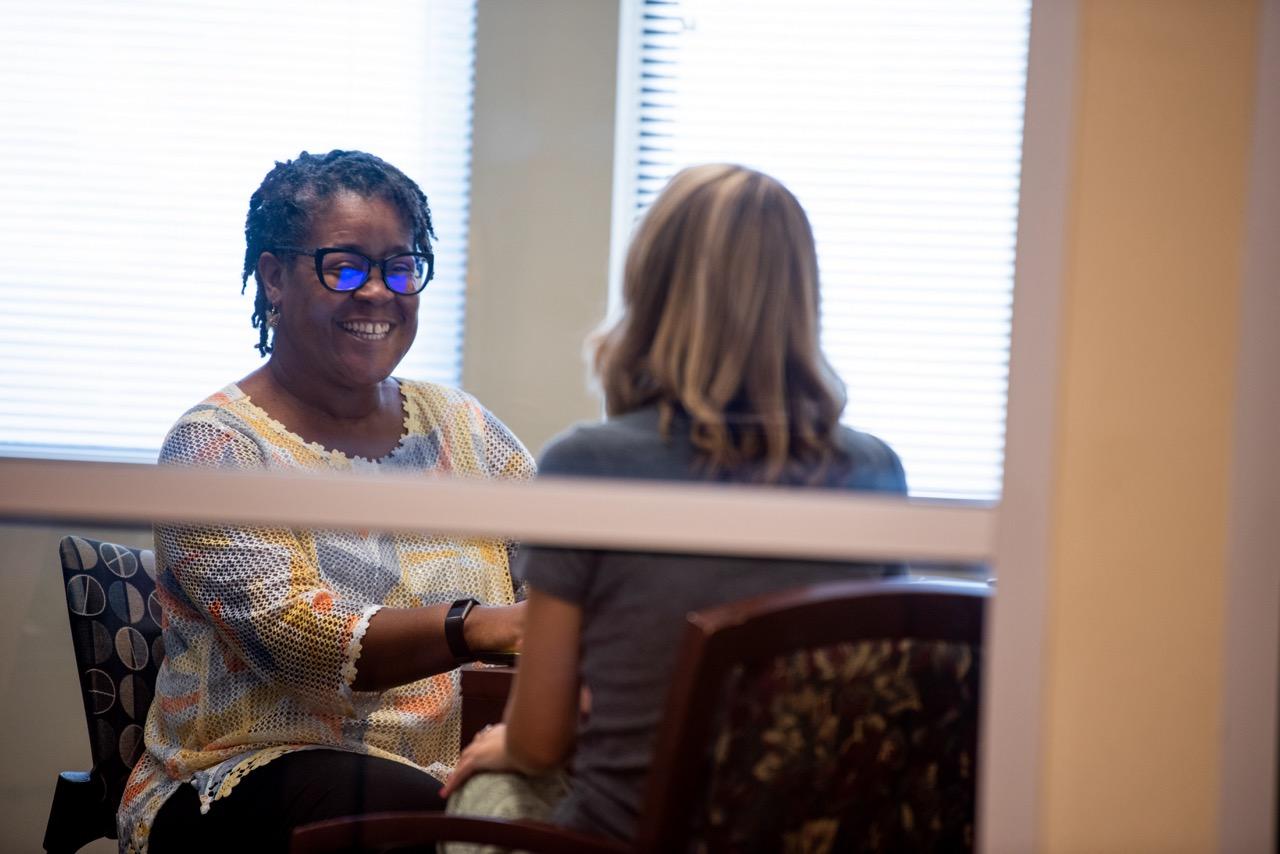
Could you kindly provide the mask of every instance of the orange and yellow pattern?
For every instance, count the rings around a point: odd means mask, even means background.
[[[457,756],[459,715],[456,671],[381,692],[354,692],[361,640],[371,616],[384,606],[407,607],[448,602],[466,595],[491,604],[512,603],[511,543],[416,534],[190,525],[156,527],[157,595],[164,608],[165,657],[146,727],[146,750],[133,771],[117,817],[122,849],[145,852],[148,831],[165,800],[183,783],[195,785],[204,806],[229,792],[246,773],[285,753],[310,747],[329,747],[371,754],[426,768],[436,762],[451,767]],[[405,414],[403,437],[395,449],[379,461],[354,458],[307,441],[285,429],[233,384],[187,412],[170,431],[161,453],[161,463],[247,469],[352,471],[367,475],[387,471],[526,479],[534,474],[533,458],[507,428],[467,393],[435,385],[399,380]]]

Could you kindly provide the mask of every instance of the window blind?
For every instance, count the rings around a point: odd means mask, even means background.
[[[637,8],[639,33],[634,84],[634,210],[639,217],[675,170],[699,162],[730,161],[761,169],[784,181],[807,209],[818,241],[824,348],[850,390],[846,421],[886,439],[902,456],[912,495],[980,499],[998,498],[1001,482],[1015,239],[1029,18],[1029,0],[977,0],[960,4],[939,0],[646,0]]]
[[[107,3],[52,0],[37,4],[10,4],[5,13],[5,50],[0,53],[0,303],[0,454],[102,459],[153,459],[167,429],[182,411],[261,364],[251,323],[254,283],[240,295],[244,220],[250,195],[276,161],[337,148],[368,150],[405,170],[428,194],[436,229],[436,277],[421,298],[419,334],[397,374],[453,384],[459,382],[465,275],[475,19],[474,0],[386,0],[373,5],[328,0],[278,2],[138,0]]]

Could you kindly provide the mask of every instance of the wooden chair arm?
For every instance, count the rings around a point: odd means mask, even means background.
[[[410,813],[401,812],[363,815],[318,822],[296,828],[292,836],[291,854],[337,854],[341,852],[379,852],[431,850],[435,842],[447,841],[494,845],[523,851],[574,854],[626,854],[633,850],[623,843],[603,837],[594,836],[536,821],[491,819],[449,815],[428,812]]]

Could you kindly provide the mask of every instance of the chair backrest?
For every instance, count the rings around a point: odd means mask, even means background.
[[[981,584],[900,580],[836,582],[773,594],[692,614],[656,746],[636,840],[641,851],[829,851],[965,850],[972,848],[982,627],[989,587]]]
[[[102,793],[100,813],[93,819],[102,823],[102,834],[115,838],[115,816],[129,772],[142,753],[145,719],[154,694],[158,665],[164,654],[161,633],[161,610],[155,594],[155,566],[153,552],[69,535],[59,542],[73,645],[79,674],[93,762],[90,779]]]

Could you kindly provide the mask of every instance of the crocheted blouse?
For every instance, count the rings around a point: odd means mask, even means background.
[[[445,603],[466,595],[488,604],[510,604],[514,598],[509,568],[514,546],[500,541],[426,535],[217,526],[156,526],[157,593],[164,611],[164,656],[145,730],[146,749],[129,778],[117,818],[122,851],[145,851],[148,832],[162,804],[185,782],[196,786],[204,811],[252,770],[290,751],[312,747],[338,748],[404,762],[440,776],[457,760],[460,717],[457,670],[380,692],[353,691],[362,638],[370,619],[382,606],[403,607]],[[436,385],[399,380],[406,422],[400,443],[380,461],[351,457],[302,440],[268,415],[233,384],[186,412],[169,432],[160,454],[160,463],[245,469],[350,471],[368,475],[388,470],[523,479],[533,477],[534,463],[527,450],[500,421],[464,392]]]

